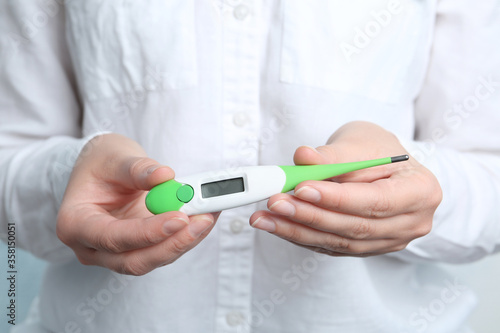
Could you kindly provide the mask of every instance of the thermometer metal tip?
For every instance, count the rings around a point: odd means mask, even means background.
[[[409,159],[409,155],[401,155],[397,156],[391,157],[391,163],[401,162],[403,161],[407,161]]]

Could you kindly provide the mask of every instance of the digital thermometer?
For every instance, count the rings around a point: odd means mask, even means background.
[[[146,197],[146,205],[149,211],[155,214],[159,214],[170,211],[180,211],[189,215],[193,215],[212,212],[216,212],[264,200],[277,193],[284,193],[292,190],[300,183],[307,180],[323,180],[353,171],[386,164],[409,160],[409,155],[397,156],[357,162],[335,164],[294,166],[255,166],[211,172],[197,174],[168,181],[153,187]]]

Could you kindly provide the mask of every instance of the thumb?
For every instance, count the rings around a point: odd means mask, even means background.
[[[294,163],[297,165],[311,165],[322,164],[341,163],[338,159],[336,150],[331,146],[327,145],[314,148],[310,146],[301,146],[295,151],[294,158]]]
[[[141,157],[128,158],[123,162],[117,174],[118,181],[126,188],[140,190],[148,190],[157,185],[166,181],[173,179],[175,175],[173,170],[166,166],[160,164],[153,159]]]

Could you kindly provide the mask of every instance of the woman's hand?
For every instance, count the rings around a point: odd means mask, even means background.
[[[294,195],[286,194],[277,194],[270,198],[268,205],[269,211],[260,211],[253,214],[250,220],[252,226],[266,231],[305,248],[335,256],[368,256],[403,250],[409,242],[430,232],[434,213],[442,198],[441,188],[437,180],[429,170],[410,157],[409,161],[370,168],[339,176],[329,181],[305,181],[296,187]],[[294,160],[297,165],[339,163],[408,154],[394,135],[378,126],[367,122],[352,122],[339,129],[329,140],[327,144],[316,149],[308,147],[299,147],[295,153]]]
[[[72,248],[81,263],[106,267],[120,273],[136,275],[142,275],[158,267],[171,263],[195,246],[209,233],[217,217],[212,214],[207,214],[189,217],[179,212],[170,212],[154,216],[145,207],[145,196],[152,187],[173,178],[175,173],[169,168],[149,159],[143,149],[134,141],[116,134],[108,134],[94,138],[88,143],[82,152],[74,168],[58,215],[57,228],[58,237],[67,245]]]

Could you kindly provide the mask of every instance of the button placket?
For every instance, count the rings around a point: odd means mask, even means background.
[[[224,15],[223,24],[223,62],[224,66],[222,99],[223,123],[222,131],[224,148],[223,154],[225,167],[233,168],[258,164],[258,153],[254,148],[255,144],[248,139],[257,137],[260,125],[260,91],[259,50],[260,44],[258,23],[255,17],[257,1],[250,0],[236,1],[225,0],[224,9],[231,17]],[[217,298],[217,321],[216,332],[239,332],[248,322],[251,312],[254,229],[246,227],[246,222],[255,209],[252,205],[224,212],[219,223],[220,232],[219,243],[219,262]]]

